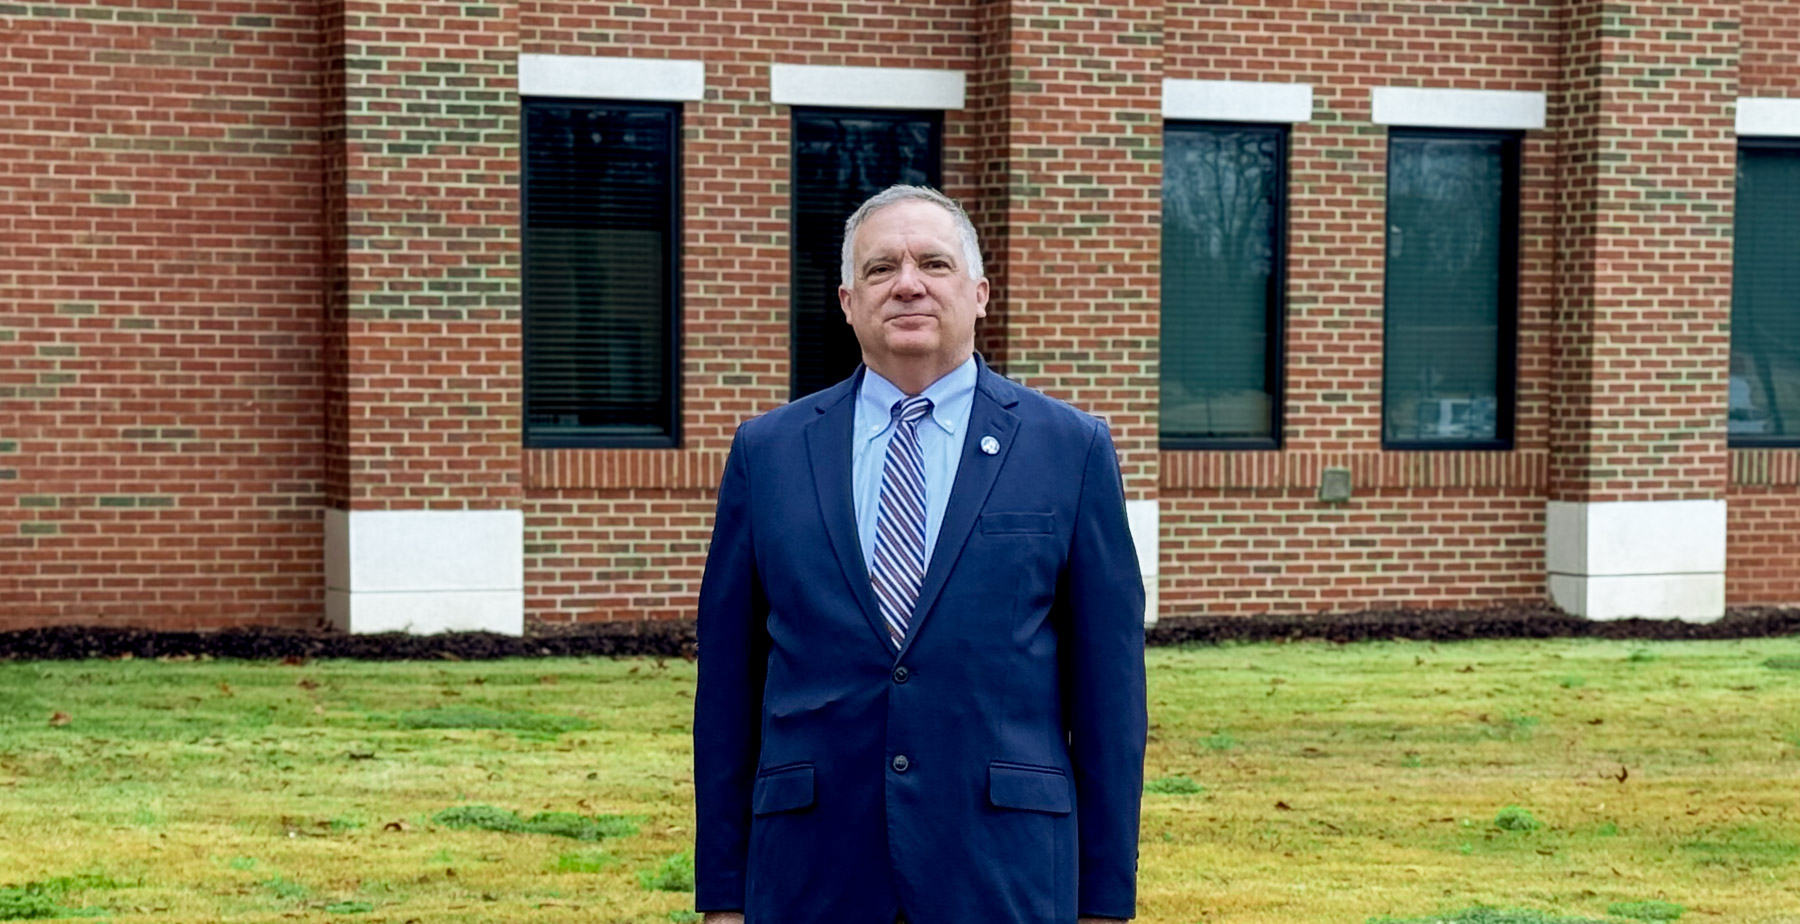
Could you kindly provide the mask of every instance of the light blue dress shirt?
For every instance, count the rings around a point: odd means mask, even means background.
[[[932,400],[932,411],[917,427],[923,459],[926,491],[925,560],[928,568],[958,469],[978,375],[974,356],[926,388],[922,395]],[[888,446],[895,432],[892,406],[907,396],[892,383],[870,369],[864,372],[855,410],[853,446],[853,497],[858,532],[865,565],[873,560],[880,489]]]

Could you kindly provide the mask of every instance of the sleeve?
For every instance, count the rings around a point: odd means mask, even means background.
[[[695,860],[696,872],[695,907],[696,911],[733,911],[743,909],[753,780],[759,748],[761,705],[768,647],[765,619],[769,604],[757,578],[750,515],[750,483],[744,434],[740,428],[731,448],[720,487],[712,537],[699,596],[697,622],[698,682],[695,698],[694,741],[696,824]]]
[[[1063,647],[1065,699],[1078,806],[1079,852],[1078,914],[1123,919],[1135,917],[1137,855],[1144,754],[1148,727],[1144,657],[1144,587],[1125,511],[1122,478],[1116,453],[1104,425],[1098,422],[1088,452],[1074,528],[1063,601],[1068,643]]]

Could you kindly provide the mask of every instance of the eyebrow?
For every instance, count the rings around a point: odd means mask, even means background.
[[[866,273],[876,264],[884,262],[896,262],[896,257],[890,253],[879,253],[871,255],[864,260],[860,267],[862,272]],[[918,254],[918,260],[923,261],[936,258],[948,260],[953,266],[957,263],[954,254],[949,251],[926,250]]]

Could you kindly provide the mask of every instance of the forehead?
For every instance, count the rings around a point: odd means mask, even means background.
[[[951,213],[934,203],[918,200],[905,200],[885,207],[868,216],[857,230],[854,247],[858,253],[926,247],[940,248],[954,253],[957,240],[956,225]]]

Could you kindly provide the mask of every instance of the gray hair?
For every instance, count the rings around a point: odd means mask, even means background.
[[[942,208],[951,215],[955,224],[969,278],[979,281],[983,276],[983,264],[976,230],[962,207],[946,195],[928,187],[905,185],[893,185],[869,198],[846,220],[841,259],[841,284],[847,288],[853,286],[853,241],[858,228],[876,211],[901,201],[914,200],[929,202]]]

